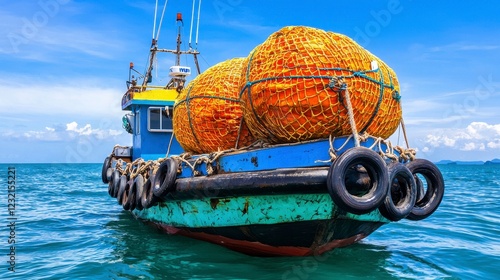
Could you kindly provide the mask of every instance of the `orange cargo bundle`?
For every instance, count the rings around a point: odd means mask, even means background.
[[[398,81],[394,71],[379,59],[346,36],[313,28],[296,26],[283,28],[272,34],[265,42],[254,49],[245,62],[242,78],[240,98],[244,104],[244,115],[247,124],[254,137],[266,139],[272,143],[285,143],[325,138],[332,134],[336,136],[348,135],[352,133],[347,110],[346,93],[348,92],[352,106],[357,132],[366,132],[374,136],[387,138],[397,129],[402,115]]]
[[[209,153],[219,150],[223,150],[249,145],[253,139],[242,119],[243,115],[243,109],[238,98],[240,88],[239,84],[245,58],[235,58],[218,64],[208,69],[192,81],[188,85],[179,95],[174,106],[174,115],[173,119],[175,136],[185,151],[197,153]],[[240,134],[240,138],[238,142],[238,134]]]

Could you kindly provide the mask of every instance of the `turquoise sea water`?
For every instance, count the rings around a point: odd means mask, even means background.
[[[416,222],[405,220],[384,226],[361,242],[346,248],[336,249],[322,256],[301,258],[263,258],[246,256],[215,245],[182,237],[166,235],[136,220],[107,194],[107,186],[100,181],[100,164],[16,164],[0,166],[0,279],[366,279],[500,279],[500,166],[440,166],[446,182],[446,193],[440,208],[428,219]],[[16,174],[16,206],[14,216],[8,215],[8,166],[14,167]],[[15,272],[9,271],[10,245],[8,240],[15,240]],[[15,237],[11,238],[9,224],[15,220]]]

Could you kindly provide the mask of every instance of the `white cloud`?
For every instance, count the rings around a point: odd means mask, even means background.
[[[76,122],[72,122],[67,124],[66,125],[66,130],[71,137],[80,136],[93,136],[97,138],[98,139],[103,139],[120,135],[124,132],[112,129],[105,130],[101,129],[92,129],[91,125],[87,124],[81,128],[78,128],[78,124]]]
[[[441,147],[448,147],[456,150],[467,151],[483,151],[500,149],[500,124],[490,124],[483,122],[471,122],[466,128],[458,129],[452,129],[436,130],[426,136],[425,143],[434,148]]]
[[[491,141],[487,143],[487,147],[489,148],[496,149],[500,149],[500,140],[498,139],[494,140],[496,141]]]
[[[471,143],[467,143],[459,150],[468,151],[472,151],[477,149],[476,146],[477,145],[473,142],[469,142]]]
[[[2,133],[2,137],[19,140],[32,140],[52,142],[57,141],[71,141],[71,140],[83,137],[93,137],[99,140],[102,140],[110,138],[115,138],[123,134],[123,131],[120,131],[112,129],[101,129],[99,128],[93,129],[91,125],[87,124],[80,128],[77,122],[72,122],[65,125],[66,128],[62,127],[45,127],[45,130],[35,131],[32,130],[24,132],[16,132],[10,131]]]

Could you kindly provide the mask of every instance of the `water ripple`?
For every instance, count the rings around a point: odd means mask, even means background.
[[[0,279],[11,277],[23,279],[301,279],[495,279],[499,275],[500,251],[500,168],[491,166],[440,166],[446,182],[446,193],[440,208],[428,219],[421,221],[404,220],[384,226],[360,243],[326,253],[322,256],[301,258],[266,258],[250,257],[207,243],[182,237],[165,235],[135,219],[107,195],[107,187],[100,182],[100,164],[36,164],[32,165],[15,165],[18,174],[17,189],[18,204],[17,241],[17,271],[14,275],[6,270],[0,271]],[[5,221],[7,217],[5,211],[0,211],[0,219]],[[8,168],[4,165],[0,165],[4,171]]]

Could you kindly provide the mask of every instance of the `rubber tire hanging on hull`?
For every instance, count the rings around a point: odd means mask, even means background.
[[[107,175],[107,171],[110,166],[110,157],[106,157],[103,164],[102,168],[101,177],[103,183],[105,184],[109,183],[108,177]]]
[[[121,173],[117,170],[116,169],[113,173],[113,188],[114,192],[112,197],[117,198],[119,190],[120,184]]]
[[[411,172],[404,164],[397,162],[393,162],[388,165],[389,188],[388,193],[383,203],[379,208],[382,215],[386,218],[392,221],[398,221],[408,216],[415,205],[417,195],[417,191],[415,179]]]
[[[140,173],[134,180],[133,185],[136,190],[135,197],[135,208],[139,210],[142,210],[143,208],[141,201],[142,199],[142,195],[144,191],[144,178]]]
[[[173,191],[175,187],[175,181],[177,174],[178,165],[177,161],[171,158],[168,158],[160,164],[159,168],[156,174],[154,183],[153,188],[154,195],[159,198],[164,198],[168,193]]]
[[[114,168],[110,166],[111,167],[108,167],[106,174],[107,180],[110,181],[113,173],[115,169]]]
[[[155,177],[154,175],[151,175],[146,182],[144,186],[143,191],[141,198],[141,202],[143,209],[147,209],[155,205],[157,201],[157,199],[154,195],[153,188]]]
[[[327,180],[327,187],[331,197],[335,204],[345,211],[356,214],[366,214],[378,208],[383,202],[387,194],[388,188],[388,176],[385,162],[376,152],[364,147],[356,147],[348,150],[339,156],[329,168]],[[360,165],[364,167],[370,179],[369,190],[361,196],[355,195],[350,192],[349,187],[346,183],[348,170]]]
[[[413,208],[407,218],[411,220],[421,220],[426,218],[432,214],[439,206],[443,198],[445,186],[443,177],[436,165],[429,161],[424,159],[416,159],[406,164],[407,167],[415,177],[418,173],[425,178],[427,185],[427,189],[422,199],[417,200]]]
[[[128,189],[126,192],[127,194],[125,199],[124,197],[123,205],[122,205],[125,210],[129,210],[131,211],[135,209],[136,207],[136,197],[137,187],[134,180],[131,179],[127,181]]]
[[[111,197],[116,198],[118,191],[119,183],[120,179],[120,175],[119,171],[115,170],[114,170],[111,175],[111,177],[109,181],[108,192],[109,193]]]
[[[108,181],[108,194],[112,197],[114,197],[114,190],[113,173],[115,172],[111,172],[111,174]],[[112,167],[108,168],[108,171],[110,168]]]
[[[121,175],[120,179],[118,182],[118,190],[117,195],[116,197],[119,204],[122,205],[124,204],[124,194],[127,193],[128,193],[128,188],[129,186],[127,182],[128,181],[127,176],[123,175]]]

